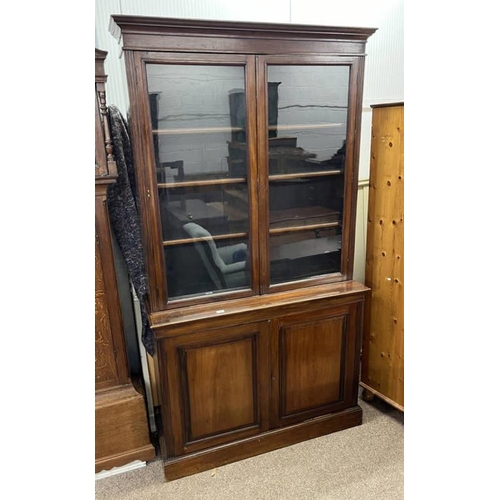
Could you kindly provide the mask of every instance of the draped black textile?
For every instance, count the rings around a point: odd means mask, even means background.
[[[137,194],[131,142],[128,126],[126,120],[116,106],[110,104],[108,108],[114,157],[117,165],[118,177],[116,183],[109,186],[108,193],[108,208],[110,220],[117,242],[123,254],[127,267],[130,279],[136,292],[140,304],[142,324],[141,340],[148,354],[154,355],[154,335],[149,324],[144,301],[147,291],[147,279],[145,270],[144,255],[142,242],[139,212],[137,206]]]

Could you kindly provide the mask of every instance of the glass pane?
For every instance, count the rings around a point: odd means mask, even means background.
[[[268,99],[269,171],[270,175],[289,174],[299,172],[313,172],[340,169],[344,168],[347,122],[349,66],[268,66]]]
[[[342,222],[344,182],[343,176],[325,176],[309,178],[299,178],[270,181],[269,187],[270,228],[327,223]]]
[[[147,75],[153,136],[161,227],[165,256],[168,299],[197,296],[250,287],[250,259],[248,252],[249,241],[246,130],[245,70],[243,66],[227,66],[147,64]]]
[[[269,209],[270,233],[271,284],[340,272],[342,228],[344,195],[344,175],[348,106],[349,66],[268,66],[269,113],[268,118],[269,152]]]
[[[169,299],[186,297],[196,295],[209,295],[220,292],[250,287],[250,263],[247,238],[224,238],[218,239],[210,237],[204,228],[194,223],[187,223],[186,232],[193,237],[194,242],[165,246],[165,256]]]
[[[202,226],[213,235],[224,235],[244,232],[248,232],[248,192],[246,183],[239,184],[220,184],[204,186],[198,186],[174,187],[159,189],[160,214],[162,227],[163,239],[169,241],[188,238],[185,229],[186,223],[195,223]]]
[[[231,152],[230,143],[246,143],[246,105],[244,89],[245,77],[243,66],[215,66],[191,65],[147,64],[147,76],[158,183],[181,182],[240,177],[246,177],[246,147],[235,156]]]
[[[324,274],[341,272],[341,235],[336,227],[332,228],[322,228],[311,230],[272,235],[270,237],[270,261],[271,283],[275,284],[295,280],[303,279]]]

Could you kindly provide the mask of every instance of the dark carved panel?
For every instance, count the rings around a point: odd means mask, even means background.
[[[98,245],[96,240],[95,251],[95,382],[100,383],[117,380],[117,369],[114,356],[114,352],[112,339],[111,326],[109,319],[108,308],[105,293],[102,264]]]

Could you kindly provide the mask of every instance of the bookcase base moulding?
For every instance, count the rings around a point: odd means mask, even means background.
[[[112,15],[110,29],[123,48],[130,103],[130,128],[148,283],[148,315],[155,339],[154,369],[161,416],[158,426],[166,480],[171,480],[360,424],[363,416],[358,403],[361,339],[364,303],[368,288],[353,280],[354,247],[365,44],[375,29],[263,23],[250,23]]]
[[[295,425],[268,431],[258,435],[221,445],[210,449],[187,455],[164,460],[164,472],[166,481],[170,481],[225,465],[308,440],[356,426],[362,424],[362,409],[357,406],[343,411],[309,420]]]

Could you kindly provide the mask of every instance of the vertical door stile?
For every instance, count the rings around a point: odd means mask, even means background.
[[[143,210],[149,217],[148,233],[158,237],[146,239],[146,244],[155,250],[158,262],[151,271],[154,296],[161,301],[159,308],[176,308],[194,304],[211,302],[218,293],[231,292],[235,298],[258,294],[259,278],[258,195],[255,181],[258,174],[257,159],[255,79],[255,56],[216,54],[208,56],[200,54],[181,55],[150,52],[142,60],[142,72],[137,78],[142,81],[141,105],[142,113],[141,130],[148,189],[146,196],[153,206]]]
[[[249,236],[251,252],[251,288],[255,294],[260,293],[260,266],[259,249],[261,245],[261,239],[259,233],[259,192],[258,188],[259,180],[259,172],[257,128],[257,101],[255,96],[256,82],[256,71],[255,56],[248,56],[246,67],[246,93],[247,124],[248,162],[248,179],[250,223],[249,232]]]
[[[134,159],[136,166],[137,185],[142,214],[141,223],[145,248],[145,256],[149,279],[149,300],[153,312],[166,306],[167,301],[166,285],[163,271],[165,267],[164,257],[162,251],[162,239],[158,217],[159,205],[155,187],[156,183],[154,173],[155,166],[152,160],[153,156],[152,149],[152,131],[148,100],[145,98],[148,94],[148,85],[146,73],[146,54],[138,52],[134,56],[133,63],[135,67],[136,82],[129,82],[129,90],[132,94],[131,103],[140,103],[131,107],[132,131],[136,136],[134,143],[140,146],[134,148]]]
[[[361,111],[357,112],[358,109],[361,110],[362,102],[358,102],[361,96],[361,92],[357,91],[360,84],[359,62],[355,58],[350,65],[349,106],[347,141],[345,180],[346,184],[345,191],[345,208],[344,215],[342,248],[345,250],[342,253],[342,274],[348,279],[352,279],[354,263],[354,259],[350,256],[354,256],[355,231],[356,218],[351,215],[356,213],[358,184],[358,169],[353,167],[359,162],[359,149],[360,145],[359,134],[361,126]],[[350,224],[345,223],[350,220]]]
[[[260,272],[260,293],[262,294],[269,291],[270,283],[269,240],[269,211],[268,198],[269,192],[268,169],[268,139],[267,126],[268,120],[267,116],[268,112],[267,105],[267,68],[265,59],[260,56],[256,56],[257,104],[257,127],[258,177],[259,215],[260,224],[259,227],[259,256],[261,265]]]

